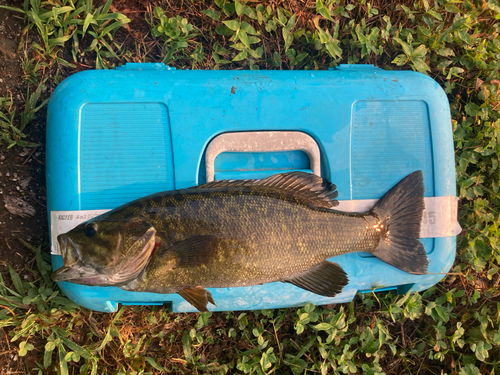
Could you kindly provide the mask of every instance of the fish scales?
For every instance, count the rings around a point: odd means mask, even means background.
[[[285,279],[289,275],[300,273],[327,258],[353,251],[370,251],[376,247],[381,235],[374,227],[379,220],[371,214],[349,214],[312,206],[306,200],[264,188],[256,187],[202,192],[183,191],[173,195],[153,198],[132,209],[131,215],[144,215],[154,226],[166,249],[177,242],[199,235],[212,235],[222,240],[205,263],[176,268],[176,272],[166,272],[170,263],[161,261],[169,257],[158,257],[145,272],[143,280],[136,285],[137,290],[153,288],[150,284],[161,279],[171,285],[203,285],[207,287],[243,286]]]
[[[333,184],[319,177],[301,172],[294,172],[275,175],[263,180],[216,181],[193,188],[160,193],[136,200],[81,224],[69,232],[57,237],[65,265],[51,275],[55,281],[68,281],[87,285],[116,286],[129,291],[163,293],[178,293],[201,311],[207,311],[208,302],[215,304],[210,292],[205,289],[247,286],[277,281],[287,282],[314,293],[326,296],[335,296],[348,282],[347,276],[338,264],[325,260],[338,255],[359,251],[367,251],[384,261],[406,272],[425,274],[428,262],[424,247],[418,239],[424,204],[422,171],[417,171],[404,178],[383,196],[370,211],[362,213],[348,213],[335,210],[337,193]]]

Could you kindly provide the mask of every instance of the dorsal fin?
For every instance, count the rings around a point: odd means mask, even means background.
[[[335,198],[338,196],[335,185],[325,179],[315,175],[303,172],[290,172],[288,173],[277,174],[261,180],[221,180],[209,182],[209,183],[193,187],[190,189],[210,189],[225,188],[248,187],[266,187],[273,190],[284,190],[295,195],[307,200],[312,204],[318,207],[331,208],[338,206],[338,202]]]

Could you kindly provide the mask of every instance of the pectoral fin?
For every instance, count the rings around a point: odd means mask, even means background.
[[[207,306],[208,302],[216,306],[212,296],[211,292],[200,286],[192,288],[187,288],[176,292],[181,296],[188,302],[198,309],[199,311],[206,312],[208,311]]]
[[[310,291],[310,292],[324,296],[332,297],[341,292],[343,288],[348,282],[347,276],[344,270],[336,263],[324,261],[311,268],[302,274],[286,280],[281,280],[284,282],[290,283],[300,288]]]

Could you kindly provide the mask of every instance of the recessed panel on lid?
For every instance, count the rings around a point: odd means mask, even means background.
[[[422,170],[424,178],[425,196],[434,196],[432,153],[428,108],[424,101],[358,101],[353,104],[351,139],[351,199],[357,199],[380,198],[403,177],[417,170]]]
[[[89,103],[82,108],[81,118],[79,178],[81,193],[81,209],[113,208],[137,198],[157,192],[173,189],[174,183],[172,149],[167,107],[160,103]]]
[[[351,140],[351,193],[352,199],[380,198],[391,188],[405,176],[417,170],[422,170],[424,178],[425,196],[434,196],[434,188],[431,139],[428,108],[424,101],[357,101],[353,106]],[[434,238],[421,239],[428,254],[434,250]]]

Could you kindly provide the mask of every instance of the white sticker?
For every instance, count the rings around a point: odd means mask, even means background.
[[[421,238],[456,236],[461,232],[461,228],[457,221],[458,198],[453,196],[445,197],[428,197],[424,198],[425,206],[421,227]],[[110,210],[88,210],[84,211],[51,211],[51,253],[57,255],[61,255],[57,240],[58,235],[68,232],[79,224],[95,217],[109,211]],[[339,206],[335,208],[340,211],[351,212],[365,212],[372,208],[377,201],[375,198],[368,200],[357,200],[339,201]]]
[[[95,210],[73,211],[51,211],[51,222],[50,226],[51,238],[51,254],[57,255],[61,255],[61,254],[57,240],[57,236],[60,234],[66,233],[81,223],[91,219],[106,212],[111,211],[108,209],[104,210]]]

